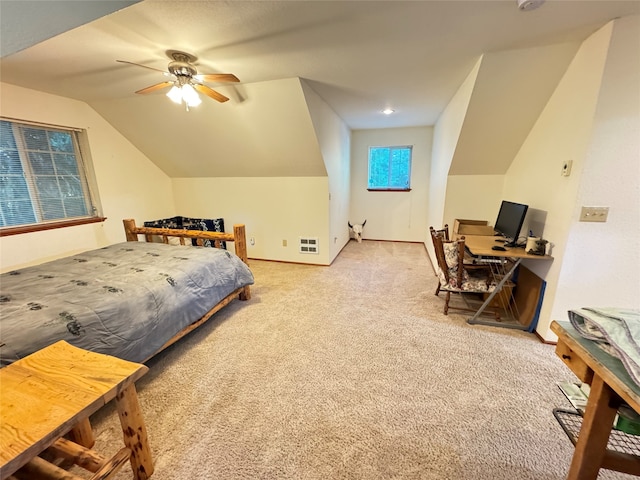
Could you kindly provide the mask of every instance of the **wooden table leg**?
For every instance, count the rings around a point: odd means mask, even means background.
[[[568,475],[566,480],[596,480],[604,458],[609,437],[617,410],[616,405],[619,401],[617,396],[609,386],[605,384],[600,375],[594,374],[588,401],[578,439]]]
[[[74,442],[87,448],[91,448],[95,445],[95,440],[89,418],[87,417],[80,421],[70,430],[69,435],[70,440]]]
[[[125,445],[131,450],[131,466],[136,480],[146,480],[153,474],[153,464],[147,436],[146,428],[139,405],[135,385],[131,385],[118,394],[115,399],[116,406],[122,427]]]

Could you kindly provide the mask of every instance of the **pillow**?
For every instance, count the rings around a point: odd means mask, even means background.
[[[188,243],[181,243],[180,240],[182,240],[178,237],[168,237],[168,244],[170,245],[179,246],[184,245],[188,245]]]
[[[443,243],[444,254],[447,266],[450,269],[458,267],[458,242],[456,241],[452,242]]]
[[[183,228],[182,223],[182,217],[173,217],[169,218],[151,221],[144,221],[144,227],[155,228],[164,228],[181,229]]]
[[[189,230],[194,230],[218,232],[224,233],[224,218],[206,219],[200,219],[183,217],[183,225]],[[213,243],[207,239],[203,245],[214,247]],[[219,248],[226,249],[226,242],[222,241]],[[193,245],[197,245],[196,239],[193,239]]]
[[[219,232],[224,233],[224,218],[206,219],[191,218],[180,216],[175,217],[144,222],[144,227],[160,228],[181,229],[207,231]],[[179,238],[170,238],[168,243],[175,245],[180,245]],[[214,246],[211,241],[206,240],[204,246]],[[226,242],[222,241],[219,248],[226,249]],[[192,239],[192,245],[198,245],[196,239]],[[161,237],[156,237],[153,241],[162,241]]]

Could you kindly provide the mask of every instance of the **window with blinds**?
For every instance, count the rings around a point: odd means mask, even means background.
[[[60,127],[37,125],[2,119],[0,123],[0,231],[23,226],[40,226],[55,223],[65,227],[65,223],[78,224],[79,220],[99,218],[99,208],[89,183],[87,174],[88,170],[80,147],[82,131]]]

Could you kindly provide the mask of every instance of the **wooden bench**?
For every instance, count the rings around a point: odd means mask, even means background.
[[[91,480],[111,478],[125,464],[130,460],[134,480],[145,480],[153,474],[153,468],[145,425],[138,403],[135,382],[149,370],[146,366],[105,355],[82,350],[62,340],[0,370],[0,480],[44,478],[49,479],[82,480],[81,478],[59,467],[52,459],[65,459],[93,473]],[[123,432],[124,446],[109,460],[92,449],[94,441],[88,417],[111,400],[115,401]]]

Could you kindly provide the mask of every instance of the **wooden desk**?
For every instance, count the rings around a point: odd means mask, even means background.
[[[592,341],[585,339],[571,326],[570,322],[561,322],[553,321],[550,328],[559,338],[555,352],[580,380],[592,386],[567,479],[572,480],[596,480],[600,468],[610,469],[640,476],[640,457],[606,449],[616,413],[622,399],[637,412],[640,412],[640,387],[633,382],[620,361],[603,351]]]
[[[145,425],[138,405],[135,382],[149,370],[146,366],[122,360],[117,358],[80,349],[61,341],[0,369],[0,479],[13,478],[78,478],[41,459],[38,455],[51,446],[57,452],[66,451],[69,456],[87,454],[91,460],[85,468],[93,472],[108,471],[118,468],[130,459],[135,480],[146,480],[153,472]],[[86,427],[89,423],[88,417],[114,398],[123,430],[125,448],[113,459],[104,459],[92,450],[61,438],[79,424]],[[85,429],[78,435],[93,444],[93,436]],[[22,468],[27,472],[12,475]]]
[[[465,245],[473,256],[484,257],[490,257],[494,259],[502,260],[504,263],[497,264],[502,266],[506,265],[505,259],[510,259],[509,269],[499,272],[500,279],[496,287],[472,317],[468,321],[469,324],[479,324],[527,330],[528,326],[510,324],[488,320],[480,319],[481,314],[510,279],[517,268],[524,259],[535,260],[552,260],[553,257],[546,255],[534,255],[526,253],[524,248],[520,247],[504,247],[506,251],[498,251],[491,248],[497,245],[502,247],[503,244],[495,241],[500,238],[493,236],[470,235],[464,235]]]
[[[500,237],[493,236],[465,235],[465,244],[473,254],[478,256],[501,257],[513,258],[517,259],[548,260],[552,259],[553,257],[546,255],[534,255],[526,253],[524,247],[504,247],[506,251],[500,251],[492,250],[492,247],[497,246],[503,246],[503,244],[497,241]]]

